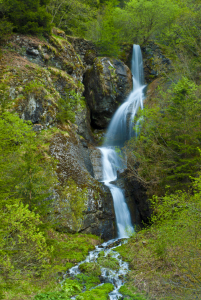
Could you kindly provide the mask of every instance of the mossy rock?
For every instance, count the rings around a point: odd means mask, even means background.
[[[96,277],[101,275],[101,271],[100,266],[95,263],[84,263],[79,265],[79,269],[84,273],[89,275],[89,274],[93,276],[97,276]]]
[[[86,291],[91,289],[91,288],[95,287],[100,284],[100,280],[99,277],[94,276],[90,275],[82,274],[78,274],[76,277],[76,281],[77,279],[79,283],[81,283]]]
[[[87,50],[85,54],[84,59],[87,64],[92,65],[94,61],[94,60],[96,57],[96,51],[92,49],[88,49],[90,50]]]
[[[114,286],[112,284],[108,283],[104,284],[103,285],[93,289],[91,291],[87,291],[79,295],[81,295],[82,296],[82,300],[108,300],[108,295],[114,288]],[[76,299],[81,299],[81,297],[76,297]]]
[[[103,256],[100,251],[100,255],[98,259],[97,258],[97,263],[102,267],[114,270],[118,270],[119,268],[119,263],[117,259],[111,256],[111,254],[106,255],[108,256]]]

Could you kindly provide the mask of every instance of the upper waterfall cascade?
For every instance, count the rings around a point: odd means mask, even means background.
[[[118,238],[124,238],[129,236],[129,234],[133,232],[133,227],[131,222],[131,218],[129,210],[127,206],[123,192],[120,188],[111,183],[117,179],[117,171],[121,168],[122,164],[121,160],[115,150],[115,146],[120,147],[124,145],[125,141],[131,138],[134,134],[133,128],[134,124],[133,122],[136,114],[139,108],[143,109],[143,101],[145,97],[144,90],[146,86],[144,82],[143,63],[140,45],[134,45],[133,48],[132,63],[132,67],[131,69],[133,77],[133,90],[123,104],[119,108],[114,115],[110,123],[105,139],[104,146],[99,148],[102,154],[102,162],[103,176],[102,180],[110,189],[113,198],[118,234]]]

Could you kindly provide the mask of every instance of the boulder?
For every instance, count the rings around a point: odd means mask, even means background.
[[[85,93],[84,93],[86,100],[91,112],[91,123],[94,128],[102,129],[107,127],[114,113],[118,107],[126,98],[132,90],[132,77],[130,69],[125,65],[122,61],[105,57],[103,58],[95,58],[93,66],[87,70],[84,77]]]

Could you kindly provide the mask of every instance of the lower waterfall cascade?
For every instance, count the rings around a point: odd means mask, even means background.
[[[101,251],[103,251],[106,258],[109,253],[110,256],[118,261],[119,266],[118,270],[114,270],[103,267],[101,269],[101,285],[104,283],[112,283],[114,286],[114,290],[109,295],[109,300],[117,300],[123,298],[119,290],[125,281],[125,277],[129,270],[128,262],[123,262],[119,254],[115,250],[115,248],[125,242],[127,242],[121,239],[128,238],[130,234],[134,232],[134,229],[131,222],[131,218],[129,210],[125,200],[124,194],[121,188],[117,187],[113,182],[117,179],[117,174],[118,170],[122,169],[122,160],[115,150],[115,146],[119,147],[123,146],[124,142],[136,134],[133,128],[134,124],[133,120],[140,106],[143,109],[143,101],[145,97],[144,90],[146,86],[144,83],[142,56],[140,46],[134,44],[133,49],[132,63],[133,85],[133,90],[123,104],[119,108],[114,115],[110,123],[103,146],[99,148],[102,155],[102,182],[107,186],[108,186],[112,195],[113,199],[116,221],[118,235],[116,239],[110,240],[95,248],[95,250],[91,251],[85,260],[68,270],[65,276],[75,277],[77,275],[81,273],[79,265],[83,263],[87,263],[91,262],[96,263]],[[136,127],[139,127],[140,119],[136,123]],[[76,297],[72,297],[71,299],[76,299]]]

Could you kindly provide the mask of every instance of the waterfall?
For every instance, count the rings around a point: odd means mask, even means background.
[[[117,172],[122,166],[122,162],[115,150],[115,146],[122,147],[126,140],[130,139],[134,134],[133,125],[134,118],[139,108],[143,109],[143,101],[145,97],[144,92],[146,85],[144,84],[143,63],[140,46],[134,44],[133,48],[132,63],[131,69],[133,77],[133,90],[123,104],[119,108],[114,115],[110,123],[103,146],[99,148],[102,154],[102,162],[103,176],[102,180],[106,186],[108,186],[111,192],[113,198],[116,221],[118,232],[118,238],[124,238],[129,236],[133,231],[129,209],[128,209],[123,192],[120,188],[111,183],[117,179]]]
[[[139,46],[135,45],[133,47],[132,67],[133,81],[133,90],[129,96],[116,112],[109,126],[105,141],[103,147],[99,148],[102,154],[102,180],[106,186],[108,186],[111,192],[113,198],[118,234],[118,238],[125,238],[129,236],[129,233],[133,232],[133,229],[131,221],[130,213],[126,204],[124,195],[122,190],[112,183],[117,179],[117,171],[122,168],[122,159],[117,154],[115,150],[115,146],[122,146],[126,140],[127,140],[133,135],[138,134],[133,131],[133,120],[139,107],[143,108],[144,93],[143,91],[145,87],[143,76],[143,68],[141,51]],[[72,267],[67,274],[75,279],[77,274],[81,273],[79,265],[86,262],[90,262],[97,263],[97,260],[100,255],[100,252],[104,252],[104,256],[110,255],[118,260],[119,266],[118,270],[113,270],[106,267],[101,267],[101,278],[102,282],[111,282],[114,286],[114,290],[109,295],[109,300],[116,300],[124,298],[119,291],[120,287],[124,284],[126,275],[128,271],[128,263],[122,261],[115,249],[117,245],[115,245],[116,240],[111,240],[104,243],[100,246],[96,246],[96,249],[90,252],[85,261],[81,262],[76,266]],[[139,129],[141,120],[140,118],[136,123],[136,127]],[[118,243],[123,243],[120,239]],[[73,297],[70,299],[74,299],[77,297]]]

